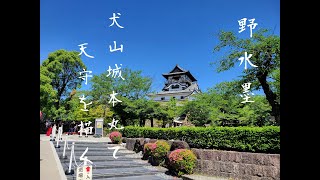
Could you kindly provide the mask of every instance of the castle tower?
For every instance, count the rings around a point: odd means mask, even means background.
[[[162,90],[162,91],[159,92],[155,94],[149,94],[148,96],[154,100],[154,101],[158,101],[162,102],[169,101],[171,97],[175,98],[177,100],[193,100],[193,99],[192,95],[201,92],[197,83],[197,81],[190,72],[190,71],[185,70],[178,65],[176,65],[169,73],[165,73],[161,75],[165,78],[166,78],[166,81]]]

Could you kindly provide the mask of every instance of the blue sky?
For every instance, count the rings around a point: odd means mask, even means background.
[[[261,28],[273,28],[275,34],[280,35],[280,0],[244,0],[240,1],[234,0],[217,1],[209,0],[107,0],[96,0],[92,1],[84,0],[40,0],[40,63],[47,58],[48,54],[59,49],[80,51],[78,44],[88,43],[85,50],[90,55],[95,57],[90,59],[82,54],[81,58],[93,75],[97,75],[107,70],[109,66],[114,69],[116,64],[135,70],[142,70],[143,75],[151,77],[153,81],[152,90],[159,91],[163,88],[165,79],[160,74],[170,72],[177,63],[183,68],[190,71],[197,80],[202,92],[218,83],[232,80],[243,74],[244,66],[237,66],[227,71],[218,74],[209,63],[224,55],[220,53],[213,54],[212,49],[218,44],[217,33],[221,30],[238,32],[239,27],[238,20],[245,18],[251,19],[255,18],[258,25],[253,32]],[[117,22],[125,28],[120,29],[116,25],[108,27],[113,22],[109,19],[115,13],[121,13]],[[109,45],[113,45],[113,41],[117,41],[117,46],[123,43],[123,51],[109,52]],[[250,31],[248,26],[245,31],[237,34],[242,38],[250,38]],[[90,83],[86,86],[83,82],[83,89],[90,89]]]

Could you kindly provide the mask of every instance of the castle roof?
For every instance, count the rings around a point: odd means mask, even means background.
[[[188,96],[195,92],[196,93],[197,93],[201,92],[198,86],[198,84],[194,83],[190,85],[190,86],[183,90],[175,91],[161,91],[153,95],[161,95],[176,94],[185,94],[183,95]]]
[[[182,68],[177,64],[169,73],[166,73],[162,74],[164,78],[165,77],[167,80],[169,76],[180,75],[186,74],[192,81],[197,81],[190,72],[191,71],[188,71]]]

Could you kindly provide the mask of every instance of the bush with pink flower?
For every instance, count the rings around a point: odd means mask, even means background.
[[[158,141],[153,144],[155,145],[151,145],[151,151],[152,165],[157,165],[164,161],[166,157],[166,156],[170,149],[170,145],[165,141],[161,140],[158,140]]]
[[[191,150],[185,149],[177,149],[173,151],[172,151],[169,156],[169,168],[175,173],[179,176],[183,175],[184,174],[191,174],[196,165],[196,159],[197,159],[195,155]]]
[[[154,151],[156,147],[157,147],[155,143],[147,143],[144,145],[143,154],[143,159],[148,159],[151,155],[152,151]]]
[[[120,144],[121,142],[122,134],[121,133],[117,131],[114,131],[109,134],[109,138],[111,139],[112,143],[116,144]]]

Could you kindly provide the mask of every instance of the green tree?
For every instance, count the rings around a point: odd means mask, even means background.
[[[252,97],[252,101],[253,99],[254,103],[249,103],[241,108],[238,108],[239,116],[239,120],[241,120],[241,125],[261,126],[267,125],[271,125],[273,123],[270,121],[270,117],[271,107],[268,103],[265,97],[260,95],[256,95]]]
[[[169,107],[168,104],[164,103],[161,103],[161,105],[159,102],[155,103],[154,104],[154,115],[153,117],[161,122],[161,127],[162,125],[163,129],[168,122],[172,122],[174,115],[173,117],[173,113],[170,113],[170,111],[172,112]]]
[[[109,76],[110,77],[106,76],[109,74],[106,72],[104,72],[99,75],[95,75],[91,78],[92,86],[90,93],[93,99],[93,101],[97,102],[98,104],[103,106],[103,113],[102,117],[105,117],[106,115],[106,110],[111,107],[107,105],[109,104],[108,103],[110,98],[110,94],[111,94],[113,89],[113,85],[115,80]]]
[[[209,116],[210,110],[209,106],[205,103],[198,100],[194,100],[196,101],[191,101],[186,104],[182,109],[182,113],[187,114],[188,120],[189,120],[196,126],[203,126],[208,123],[210,122]]]
[[[144,99],[136,99],[138,100],[133,100],[133,104],[134,110],[138,119],[139,119],[139,123],[141,127],[144,127],[145,125],[146,120],[149,119],[151,120],[151,127],[153,127],[153,119],[156,115],[155,114],[156,110],[155,109],[155,103],[157,103],[150,100]]]
[[[209,120],[211,120],[213,125],[221,125],[222,121],[240,120],[240,125],[248,125],[261,126],[270,124],[270,117],[271,107],[264,96],[260,95],[256,95],[251,97],[254,103],[245,103],[247,104],[240,103],[244,100],[239,95],[239,90],[236,85],[239,81],[234,81],[230,82],[223,82],[210,89],[206,92],[197,95],[195,103],[198,104],[206,109],[209,108]],[[197,106],[194,105],[190,105],[192,109],[193,108]]]
[[[47,117],[53,116],[55,109],[54,104],[57,99],[57,95],[56,91],[52,88],[51,84],[50,84],[52,80],[51,80],[49,72],[46,67],[40,65],[40,106],[41,110],[46,116]]]
[[[250,59],[251,62],[258,67],[252,68],[247,69],[239,82],[243,83],[252,82],[251,88],[256,90],[262,88],[266,96],[266,98],[272,108],[272,114],[275,118],[278,125],[280,122],[280,105],[278,101],[278,95],[273,91],[270,78],[271,73],[280,68],[280,37],[275,35],[269,35],[267,30],[263,29],[258,31],[254,33],[252,38],[245,39],[241,39],[235,36],[234,32],[229,32],[221,31],[218,35],[219,40],[219,44],[214,47],[214,54],[222,49],[228,50],[227,54],[228,55],[216,60],[212,63],[217,66],[217,72],[228,70],[233,67],[237,63],[239,63],[238,58],[243,57],[245,52],[253,55]]]
[[[178,101],[174,98],[172,96],[168,102],[161,102],[161,104],[157,105],[156,106],[157,110],[155,110],[156,116],[158,116],[162,121],[162,127],[165,127],[166,124],[173,121],[176,118],[185,113],[182,110],[183,105],[184,107],[185,102]]]
[[[138,99],[145,98],[148,93],[150,93],[151,88],[152,80],[150,77],[144,76],[142,75],[142,71],[140,70],[132,70],[128,68],[124,68],[122,71],[122,75],[125,79],[126,80],[119,79],[121,78],[116,78],[116,81],[114,81],[113,87],[117,89],[117,93],[122,96],[132,100],[136,100]]]
[[[48,70],[48,75],[51,79],[51,83],[52,88],[57,92],[56,96],[55,107],[57,111],[55,116],[60,116],[61,113],[64,113],[64,105],[66,104],[66,100],[69,96],[71,91],[74,89],[80,88],[82,80],[79,76],[79,72],[83,71],[86,67],[79,56],[79,52],[62,50],[58,50],[54,52],[49,54],[47,59],[43,61],[42,66]]]
[[[270,84],[271,84],[272,91],[275,92],[276,96],[277,94],[277,100],[276,100],[280,105],[280,69],[275,69],[271,74],[270,78],[273,80]]]
[[[166,107],[169,117],[169,119],[173,119],[177,117],[179,113],[178,114],[177,100],[175,98],[171,97],[169,101],[169,102],[166,103],[167,107],[167,109]]]
[[[90,109],[89,113],[90,117],[92,120],[93,121],[97,118],[103,118],[104,120],[104,124],[106,124],[112,121],[113,114],[114,114],[109,107],[104,106],[103,104],[93,103],[93,105]]]
[[[94,122],[96,118],[104,118],[104,124],[111,122],[113,114],[109,107],[104,106],[103,104],[99,104],[99,102],[97,101],[93,101],[93,99],[91,95],[90,97],[91,92],[89,91],[79,91],[73,90],[69,97],[67,97],[71,100],[67,101],[65,106],[66,108],[66,112],[67,116],[65,120],[69,120],[74,121],[74,120],[87,122],[88,121]],[[91,102],[93,103],[86,107],[90,111],[83,111],[84,105],[83,103],[80,103],[79,97],[83,95],[84,95],[87,99],[84,101],[88,103]]]
[[[132,100],[125,97],[120,97],[120,98],[122,102],[121,103],[117,103],[113,108],[118,116],[120,118],[121,118],[126,121],[126,125],[128,125],[128,122],[134,123],[136,119],[138,122],[139,126],[144,127],[145,125],[146,120],[149,119],[151,120],[151,125],[153,128],[153,119],[159,117],[159,110],[156,108],[160,108],[159,103],[145,98],[137,99]],[[118,115],[121,114],[121,116]]]
[[[242,108],[243,104],[241,104],[241,99],[242,98],[237,95],[238,88],[234,85],[238,82],[234,81],[235,82],[223,82],[219,84],[212,88],[208,89],[208,91],[204,93],[197,95],[197,101],[199,101],[199,104],[203,104],[208,107],[210,108],[209,119],[211,120],[213,124],[217,125],[221,124],[221,120],[235,120],[239,119],[239,115],[237,110],[238,108]]]
[[[107,71],[99,75],[95,75],[91,80],[92,84],[92,88],[91,95],[94,101],[98,101],[100,105],[101,104],[105,106],[110,108],[114,113],[114,118],[120,119],[121,125],[126,126],[129,122],[126,121],[137,119],[138,117],[136,110],[139,104],[132,101],[145,98],[147,93],[151,92],[150,91],[152,81],[151,78],[142,76],[142,71],[134,71],[125,67],[121,72],[122,77],[126,80],[124,80],[118,77],[114,77],[108,76],[109,72]],[[116,98],[122,102],[117,103],[113,106],[109,104],[110,96],[113,92],[117,93]]]
[[[79,97],[83,95],[87,98],[86,101],[88,103],[92,101],[92,99],[89,95],[88,97],[89,92],[87,91],[78,91],[74,90],[70,93],[69,97],[65,98],[67,99],[62,107],[65,108],[65,114],[67,114],[67,117],[63,120],[69,120],[74,121],[74,120],[78,121],[82,121],[87,122],[85,121],[91,120],[90,115],[92,108],[93,105],[87,106],[87,109],[90,109],[90,111],[82,111],[84,110],[80,110],[84,108],[84,107],[82,103],[80,103]]]

